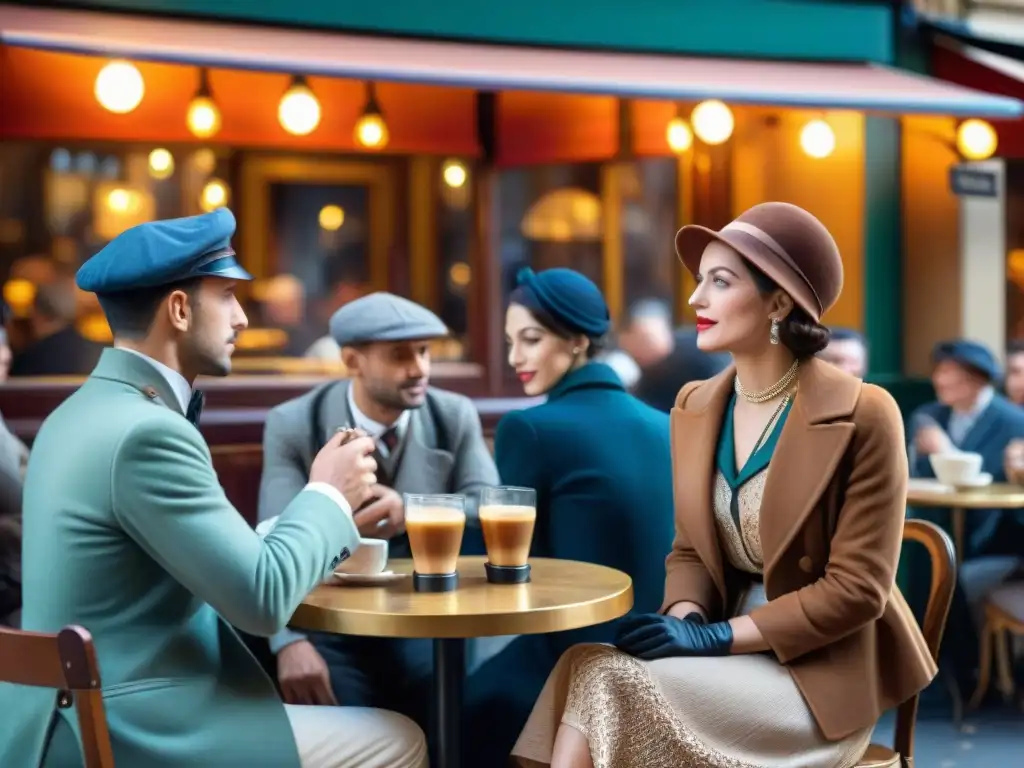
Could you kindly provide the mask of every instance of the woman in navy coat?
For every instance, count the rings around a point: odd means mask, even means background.
[[[528,396],[548,395],[545,404],[507,414],[498,425],[494,455],[503,484],[537,489],[537,520],[530,556],[583,561],[612,567],[632,576],[635,613],[657,612],[663,597],[665,559],[673,546],[674,524],[668,415],[653,409],[627,393],[613,369],[592,360],[610,326],[608,307],[598,287],[586,277],[570,269],[552,269],[536,273],[524,268],[510,299],[505,325],[510,361]],[[539,692],[562,652],[577,642],[612,642],[616,621],[594,627],[559,633],[519,637],[470,676],[467,693],[466,766],[504,766]]]

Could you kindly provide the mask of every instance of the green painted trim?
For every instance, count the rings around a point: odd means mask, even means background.
[[[864,332],[870,348],[870,371],[875,375],[899,375],[903,369],[903,325],[901,205],[900,121],[894,118],[866,116],[864,130],[865,160],[864,253]]]
[[[864,299],[864,333],[870,345],[870,370],[875,377],[898,380],[903,370],[903,274],[901,146],[901,129],[899,119],[867,116],[865,120]],[[929,56],[923,39],[894,23],[892,34],[896,51],[896,62],[900,68],[922,74],[929,74]]]
[[[591,0],[585,4],[563,0],[529,0],[481,5],[479,0],[446,0],[440,3],[423,0],[392,0],[383,3],[329,0],[62,0],[61,5],[146,13],[169,14],[365,32],[517,44],[784,59],[892,62],[894,54],[891,37],[892,9],[886,4],[845,3],[826,0],[719,0],[715,2],[673,2],[669,0],[634,0],[626,6],[619,0]]]

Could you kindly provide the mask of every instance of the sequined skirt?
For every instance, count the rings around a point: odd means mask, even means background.
[[[555,734],[562,721],[587,736],[595,768],[851,768],[870,744],[871,727],[835,743],[825,740],[789,672],[770,655],[742,655],[713,658],[675,658],[643,663],[606,645],[582,645],[569,649],[552,672],[512,753],[521,766],[549,766]]]

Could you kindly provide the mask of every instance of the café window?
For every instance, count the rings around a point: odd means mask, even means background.
[[[471,348],[470,330],[471,292],[476,287],[474,269],[477,259],[475,239],[474,167],[465,159],[449,159],[440,163],[440,172],[431,176],[431,187],[437,191],[435,202],[436,238],[438,250],[433,278],[434,294],[428,303],[448,326],[452,335],[435,350],[435,358],[456,361],[469,359]]]
[[[654,299],[670,304],[674,301],[679,275],[674,247],[674,240],[679,221],[678,174],[678,161],[674,158],[644,158],[623,164],[618,175],[618,191],[621,215],[620,238],[622,249],[623,306],[625,310],[642,300]]]
[[[474,166],[467,158],[328,156],[308,154],[274,154],[230,149],[130,144],[8,142],[0,150],[0,278],[43,280],[56,263],[71,273],[124,229],[145,221],[191,215],[227,205],[239,220],[235,243],[240,259],[256,280],[238,289],[251,326],[238,341],[237,373],[322,372],[338,368],[338,350],[328,336],[329,317],[343,304],[375,290],[391,290],[436,310],[452,331],[451,338],[436,342],[435,358],[444,361],[468,361],[472,356],[470,310],[476,260]],[[110,341],[110,335],[94,296],[81,295],[81,324],[96,341]],[[22,315],[31,310],[31,293],[8,288],[9,298],[23,298]]]
[[[502,295],[507,296],[515,286],[516,274],[524,267],[530,266],[536,271],[557,267],[572,268],[586,275],[603,289],[604,277],[602,211],[602,163],[586,163],[582,164],[541,166],[503,171],[500,176],[500,257],[502,280]]]
[[[193,214],[229,203],[231,191],[228,175],[230,151],[105,143],[7,142],[0,149],[0,268],[5,296],[17,320],[23,320],[31,310],[35,285],[73,272],[123,230],[145,221]],[[99,342],[110,342],[110,333],[94,296],[78,292],[75,324],[85,336]]]

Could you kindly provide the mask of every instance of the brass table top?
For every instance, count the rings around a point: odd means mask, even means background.
[[[413,589],[411,577],[382,586],[348,586],[322,585],[313,590],[297,609],[289,626],[303,630],[382,637],[421,638],[465,638],[521,634],[535,634],[574,629],[599,624],[622,616],[631,609],[634,597],[630,576],[607,567],[581,562],[532,557],[532,582],[522,585],[497,585],[486,581],[483,556],[459,558],[460,588],[450,593],[417,593]],[[412,561],[408,559],[389,560],[388,569],[398,573],[412,573]]]
[[[961,509],[1009,509],[1024,508],[1024,486],[1005,483],[993,483],[985,487],[956,489],[941,485],[937,481],[925,482],[918,480],[912,480],[908,488],[907,503],[913,505],[939,507],[951,507]]]

